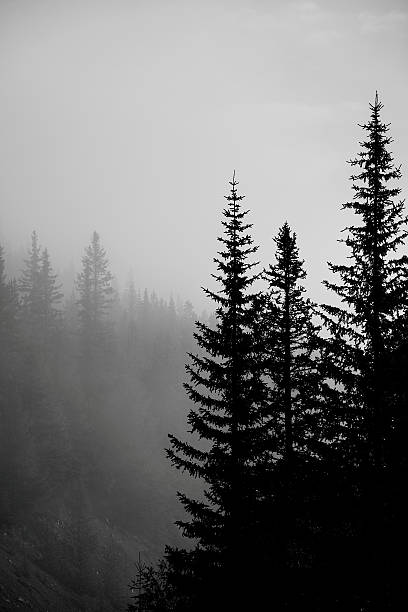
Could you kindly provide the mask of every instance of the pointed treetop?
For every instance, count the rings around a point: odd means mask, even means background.
[[[289,234],[290,234],[290,226],[287,220],[286,220],[282,226],[281,231],[282,229],[282,233]]]
[[[379,99],[378,90],[376,90],[375,95],[374,104],[372,103],[369,104],[370,109],[372,112],[374,117],[378,117],[379,111],[383,109],[383,104]]]
[[[236,186],[240,183],[236,180],[236,171],[234,168],[233,172],[233,176],[231,181],[229,181],[229,183],[232,187],[232,191],[235,191]]]
[[[277,236],[273,237],[274,242],[279,243],[283,241],[286,242],[290,241],[294,244],[296,244],[296,239],[297,237],[295,232],[292,232],[289,224],[287,220],[286,220],[280,228],[279,228]]]
[[[240,183],[235,179],[236,172],[234,168],[232,180],[228,182],[231,186],[230,193],[223,197],[228,201],[230,206],[234,207],[234,212],[238,211],[239,207],[239,202],[245,198],[245,195],[237,195],[237,187]]]
[[[31,236],[31,245],[32,253],[38,254],[40,251],[40,249],[37,231],[33,230]]]

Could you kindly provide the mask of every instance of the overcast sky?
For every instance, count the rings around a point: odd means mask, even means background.
[[[342,256],[336,241],[346,220],[339,206],[351,196],[347,159],[357,153],[362,133],[357,124],[366,121],[376,88],[384,104],[383,119],[392,123],[393,150],[405,176],[400,183],[406,196],[408,180],[408,3],[403,0],[373,0],[298,2],[263,0],[171,0],[0,0],[0,239],[9,251],[28,247],[31,230],[37,229],[41,243],[49,248],[55,267],[61,271],[72,262],[76,267],[94,229],[99,232],[115,274],[124,281],[132,268],[136,284],[168,297],[171,291],[202,308],[201,285],[208,285],[217,246],[223,200],[234,167],[251,214],[256,242],[263,245],[260,254],[264,265],[273,257],[272,237],[286,219],[298,234],[299,244],[309,272],[308,284],[312,297],[322,298],[321,280],[327,276],[326,260]]]

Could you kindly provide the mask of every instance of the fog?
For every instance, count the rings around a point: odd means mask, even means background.
[[[266,592],[276,610],[396,610],[399,547],[408,542],[405,496],[407,473],[408,256],[405,212],[399,198],[407,193],[408,124],[407,111],[408,6],[405,1],[135,0],[0,0],[0,609],[18,609],[103,612],[119,610],[201,612],[233,610],[256,608],[252,597]],[[329,275],[327,262],[344,263],[348,255],[350,266],[333,268],[343,286],[321,284]],[[362,566],[385,579],[366,583],[360,576]],[[380,122],[391,123],[393,161],[388,156],[387,128]],[[358,219],[345,244],[340,244],[341,230]],[[362,167],[346,163],[359,154]],[[213,602],[218,584],[225,594]]]
[[[262,246],[261,260],[272,259],[272,237],[286,218],[298,234],[302,253],[308,263],[310,292],[317,299],[322,298],[321,281],[326,275],[326,261],[337,256],[335,241],[345,220],[338,213],[341,202],[350,198],[347,159],[356,153],[360,133],[357,123],[363,121],[377,88],[385,105],[384,117],[392,122],[395,158],[404,165],[407,159],[406,74],[408,15],[404,2],[272,2],[258,1],[220,2],[64,1],[1,1],[0,11],[0,240],[19,262],[33,228],[50,251],[55,268],[62,274],[72,265],[78,272],[83,251],[94,229],[98,231],[122,286],[132,270],[136,285],[169,298],[171,293],[191,300],[198,309],[211,307],[202,297],[200,287],[209,283],[227,182],[235,169],[251,212],[255,239]]]

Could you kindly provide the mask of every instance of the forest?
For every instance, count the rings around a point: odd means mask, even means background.
[[[166,301],[139,289],[132,279],[122,294],[118,291],[100,235],[93,232],[73,288],[63,288],[36,231],[19,278],[7,275],[7,253],[0,251],[0,609],[196,612],[247,610],[381,611],[402,609],[406,597],[407,503],[405,499],[408,454],[407,377],[408,355],[408,222],[398,182],[402,171],[392,156],[390,125],[382,120],[382,102],[375,94],[355,159],[351,159],[351,198],[341,206],[352,220],[339,237],[348,256],[344,263],[328,263],[327,303],[317,304],[307,296],[307,273],[295,228],[286,222],[272,235],[275,254],[272,262],[258,262],[250,218],[234,171],[225,200],[213,274],[218,290],[203,289],[213,310],[198,317],[191,302]]]

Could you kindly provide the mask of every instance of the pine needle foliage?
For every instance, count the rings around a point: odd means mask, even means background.
[[[320,438],[320,424],[323,382],[320,375],[319,362],[319,328],[314,322],[315,305],[306,297],[303,282],[306,277],[304,262],[300,259],[296,235],[285,221],[274,240],[276,246],[275,259],[264,272],[264,277],[268,284],[264,323],[270,400],[270,415],[276,442],[270,465],[269,519],[266,523],[266,535],[269,539],[270,561],[273,565],[275,576],[279,571],[281,587],[286,580],[293,581],[289,574],[292,569],[302,564],[305,551],[310,549],[314,534],[311,528],[311,517],[315,517],[316,493],[321,481],[321,460],[323,443]]]
[[[264,275],[268,283],[268,296],[266,312],[267,325],[268,371],[271,382],[271,405],[275,415],[275,421],[280,422],[280,437],[279,454],[287,463],[291,462],[295,453],[307,453],[309,444],[315,443],[314,454],[317,449],[317,443],[315,427],[320,404],[320,379],[318,367],[317,353],[319,346],[318,326],[313,321],[315,306],[305,295],[305,288],[302,283],[306,277],[304,261],[300,259],[296,234],[291,231],[289,224],[285,222],[274,239],[276,245],[275,262],[265,270]]]
[[[56,331],[61,320],[60,303],[63,297],[56,273],[54,274],[49,254],[47,249],[41,249],[37,233],[33,231],[31,237],[31,245],[18,286],[21,299],[21,312],[22,322],[26,329],[32,345],[36,345],[44,359],[50,348],[51,337]]]
[[[401,177],[401,172],[388,148],[393,141],[389,134],[389,125],[382,122],[380,115],[383,105],[376,94],[374,104],[370,104],[371,115],[369,122],[360,126],[366,134],[366,139],[360,143],[361,151],[349,164],[358,171],[351,176],[354,199],[343,204],[343,209],[351,211],[359,222],[344,229],[347,234],[342,241],[349,250],[350,263],[341,265],[329,263],[329,268],[339,279],[337,283],[325,281],[325,286],[339,297],[340,305],[324,305],[322,309],[323,322],[330,334],[328,345],[328,374],[337,386],[339,401],[332,415],[337,431],[337,441],[346,449],[348,463],[357,466],[363,463],[379,467],[387,462],[385,445],[391,431],[393,419],[387,382],[387,369],[394,346],[399,344],[398,337],[405,311],[407,256],[397,253],[407,238],[407,218],[404,212],[404,201],[397,199],[401,190],[393,183]]]
[[[99,234],[93,231],[92,239],[90,245],[85,249],[85,253],[82,259],[82,272],[78,274],[76,286],[79,293],[79,297],[78,302],[81,321],[84,327],[88,326],[97,327],[104,318],[112,300],[112,282],[113,278],[109,268],[109,263],[107,258],[105,249],[102,247]]]
[[[107,328],[106,324],[113,297],[113,289],[112,285],[113,277],[109,269],[109,263],[106,252],[101,243],[99,234],[95,231],[92,236],[90,245],[85,249],[85,253],[82,259],[82,271],[77,275],[76,286],[78,297],[77,301],[81,335],[83,356],[86,361],[94,358],[106,349]]]
[[[396,465],[395,456],[406,456],[405,444],[401,454],[395,447],[396,432],[401,430],[401,412],[395,385],[395,351],[404,339],[400,336],[406,322],[407,284],[406,270],[408,258],[400,252],[407,238],[407,217],[404,213],[404,202],[399,200],[400,190],[396,183],[401,177],[400,167],[396,166],[389,147],[393,140],[389,135],[389,124],[384,123],[380,116],[383,106],[376,94],[368,122],[360,126],[367,137],[360,144],[361,152],[349,162],[354,170],[351,178],[354,197],[342,207],[355,215],[356,223],[345,228],[346,236],[342,241],[349,250],[348,264],[329,264],[330,271],[337,276],[337,282],[325,282],[326,287],[337,296],[339,304],[322,306],[322,320],[329,334],[326,344],[324,360],[327,378],[331,380],[333,392],[327,407],[327,421],[330,425],[326,432],[331,444],[338,473],[344,484],[344,493],[332,510],[332,522],[337,524],[332,531],[342,534],[341,542],[327,546],[332,560],[342,571],[347,564],[350,572],[349,585],[353,584],[352,575],[363,567],[371,580],[352,587],[364,600],[374,602],[379,609],[386,609],[390,591],[394,591],[397,557],[394,543],[407,538],[405,521],[397,520],[402,508],[401,483],[406,477]],[[372,580],[373,572],[381,576],[381,580]]]
[[[61,286],[58,282],[57,278],[57,274],[53,273],[50,257],[47,249],[43,249],[41,254],[40,269],[40,280],[42,304],[42,315],[43,325],[45,329],[54,327],[56,321],[59,317],[60,313],[58,306],[63,297]]]
[[[43,305],[41,286],[41,248],[39,244],[37,232],[33,231],[31,235],[31,247],[28,254],[28,258],[24,262],[25,264],[18,287],[21,296],[21,300],[24,316],[29,319],[31,324],[37,324],[40,319]]]
[[[184,535],[195,540],[199,550],[208,552],[216,564],[228,569],[240,562],[245,552],[257,545],[257,522],[260,516],[259,507],[263,500],[262,477],[270,443],[267,410],[268,393],[263,375],[264,349],[258,327],[261,296],[251,287],[260,276],[253,271],[257,263],[250,260],[257,250],[249,232],[251,225],[246,220],[248,211],[241,208],[243,196],[238,194],[234,172],[223,216],[224,234],[218,238],[221,248],[215,261],[218,271],[214,276],[221,288],[217,293],[204,288],[204,293],[216,303],[216,325],[214,329],[201,322],[196,323],[195,339],[201,350],[199,354],[190,354],[191,361],[186,367],[190,380],[185,386],[187,393],[196,406],[189,411],[188,422],[192,432],[206,443],[199,448],[170,434],[171,449],[166,452],[173,464],[193,477],[203,479],[205,487],[204,499],[197,500],[178,494],[191,519],[178,522]]]

